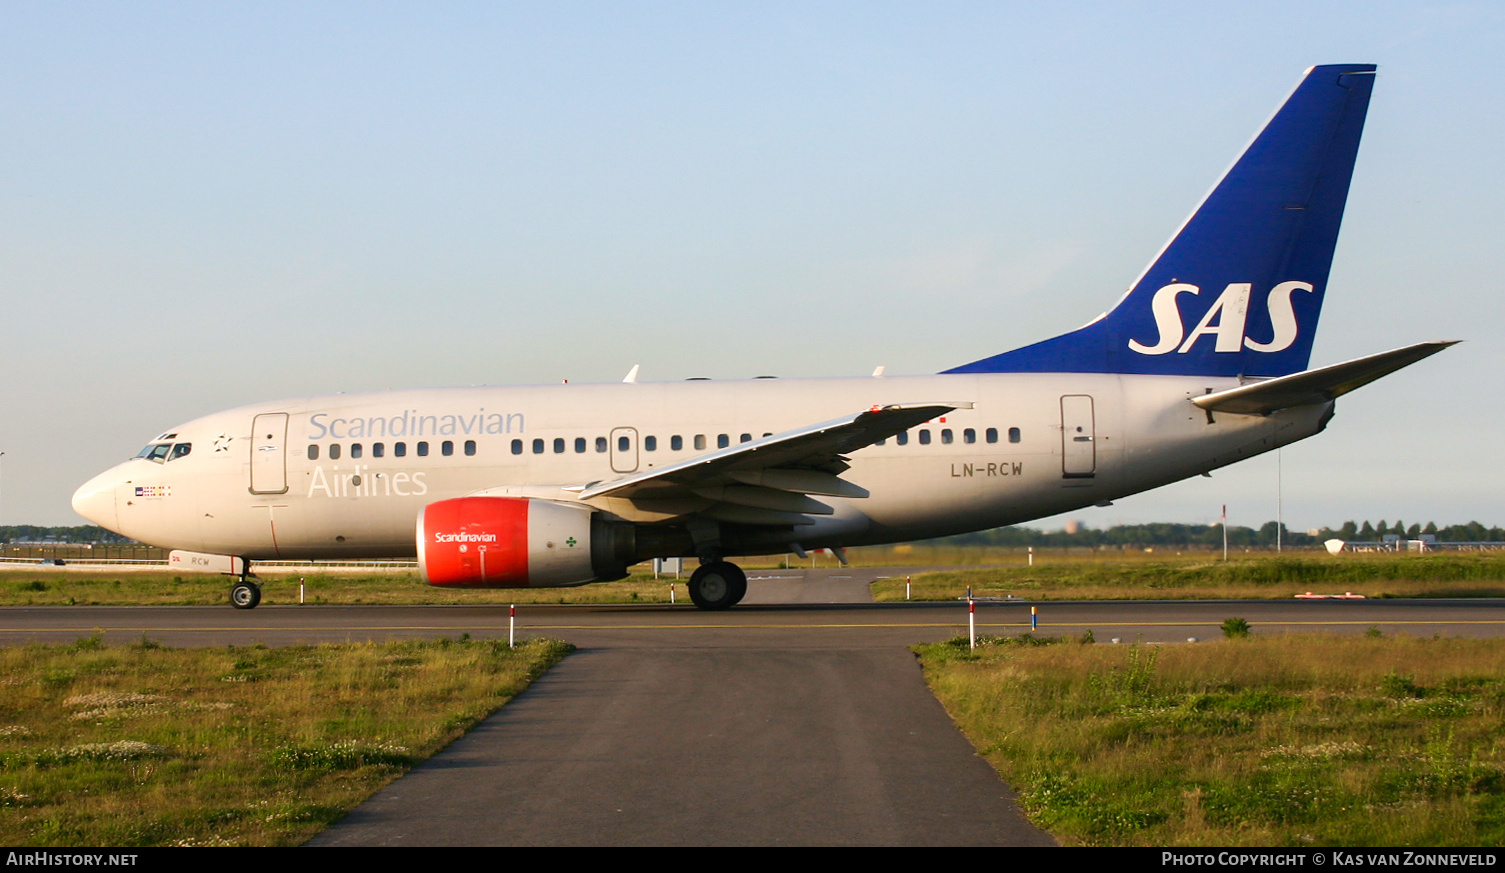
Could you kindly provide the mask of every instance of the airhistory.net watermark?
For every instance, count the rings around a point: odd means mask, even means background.
[[[7,866],[51,866],[74,867],[109,866],[136,866],[138,854],[132,853],[102,853],[98,854],[73,852],[35,851],[24,852],[8,851],[4,860]]]

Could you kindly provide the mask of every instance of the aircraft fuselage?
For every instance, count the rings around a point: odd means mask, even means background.
[[[341,395],[248,406],[198,419],[167,432],[153,444],[192,447],[184,454],[132,458],[82,487],[76,505],[92,519],[133,538],[166,548],[270,559],[403,557],[415,554],[414,521],[424,505],[475,493],[573,501],[566,488],[651,469],[865,408],[902,403],[947,402],[974,403],[851,454],[843,479],[870,492],[866,498],[820,497],[834,510],[790,531],[728,526],[728,553],[768,552],[906,541],[1013,524],[1110,500],[1186,478],[1315,434],[1329,417],[1332,403],[1261,416],[1204,413],[1190,398],[1239,385],[1231,378],[1091,374],[989,374],[837,379],[718,381],[440,389]],[[584,502],[637,525],[666,524],[712,505],[605,497]]]

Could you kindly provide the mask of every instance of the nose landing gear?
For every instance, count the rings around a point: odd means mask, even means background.
[[[241,574],[231,586],[229,594],[230,605],[237,609],[254,609],[259,603],[261,599],[260,585],[253,581],[254,577],[250,573],[250,566],[247,560],[242,570]]]
[[[253,609],[259,604],[261,597],[260,587],[255,584],[247,581],[238,581],[230,588],[230,604],[237,609]]]
[[[724,561],[715,561],[701,565],[692,575],[688,585],[691,599],[699,609],[715,611],[728,609],[742,600],[747,590],[746,574],[734,564]]]

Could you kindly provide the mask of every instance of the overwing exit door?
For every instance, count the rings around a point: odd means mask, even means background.
[[[610,453],[611,467],[614,472],[624,473],[637,471],[638,466],[638,438],[636,428],[620,427],[612,430],[610,437]]]

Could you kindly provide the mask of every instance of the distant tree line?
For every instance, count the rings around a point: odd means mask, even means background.
[[[136,541],[95,525],[60,526],[8,525],[0,527],[0,542],[14,543],[19,542],[37,542],[50,541],[74,543],[129,544]]]
[[[1096,529],[1084,525],[1071,534],[1064,531],[1043,531],[1019,525],[937,539],[930,542],[952,545],[977,545],[1019,547],[1103,547],[1141,548],[1148,547],[1222,548],[1223,536],[1221,524],[1152,523]],[[1275,547],[1279,531],[1281,544],[1294,547],[1315,546],[1334,538],[1350,541],[1380,541],[1387,533],[1413,538],[1429,533],[1442,542],[1505,542],[1505,530],[1497,526],[1487,528],[1477,521],[1440,527],[1433,522],[1408,525],[1398,519],[1393,524],[1381,519],[1378,523],[1347,521],[1337,528],[1321,528],[1316,535],[1283,529],[1272,520],[1257,528],[1233,525],[1227,530],[1230,547]],[[0,542],[57,542],[111,544],[130,544],[136,541],[94,525],[64,526],[0,525]]]
[[[931,542],[953,545],[979,545],[1017,547],[1109,547],[1132,548],[1156,547],[1221,548],[1223,541],[1222,524],[1151,523],[1096,529],[1083,525],[1074,532],[1044,531],[1026,527],[1006,527],[938,539]],[[1276,547],[1278,534],[1281,545],[1296,547],[1315,546],[1334,538],[1349,541],[1380,541],[1387,533],[1416,538],[1423,534],[1435,535],[1440,542],[1505,542],[1505,530],[1497,526],[1488,528],[1477,522],[1440,527],[1433,522],[1407,525],[1402,521],[1372,523],[1366,520],[1362,525],[1350,520],[1336,528],[1322,528],[1315,534],[1293,531],[1270,521],[1258,528],[1235,525],[1228,526],[1229,547]]]

